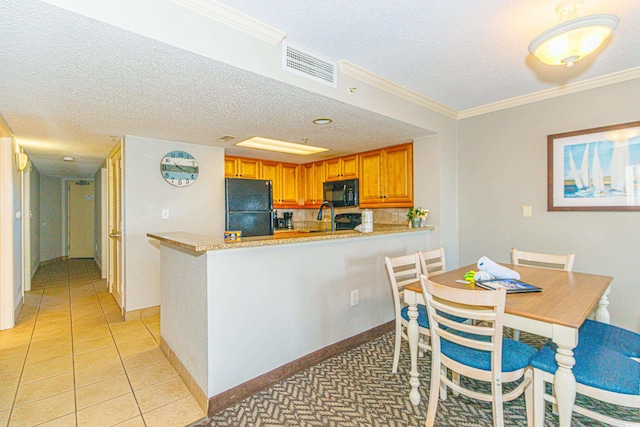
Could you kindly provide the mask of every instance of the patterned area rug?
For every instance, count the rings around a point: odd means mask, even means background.
[[[191,425],[195,427],[221,427],[226,426],[243,427],[302,426],[370,427],[375,426],[396,427],[425,425],[429,385],[430,357],[429,353],[419,360],[421,404],[413,407],[408,398],[410,388],[408,384],[410,365],[408,344],[404,341],[397,375],[391,373],[393,354],[393,333],[389,333],[352,350],[336,356],[291,377],[235,405],[224,410],[207,420]],[[436,426],[476,427],[493,425],[491,405],[460,396],[450,396],[444,401],[440,401],[436,418]],[[526,426],[524,395],[515,400],[504,404],[505,426]],[[574,413],[572,426],[589,427],[605,425]],[[522,332],[521,340],[538,348],[544,344],[544,339]],[[558,426],[558,420],[551,410],[551,405],[547,404],[545,426]],[[613,408],[595,402],[592,409],[608,413],[620,412]],[[632,420],[638,421],[640,416],[637,412],[628,414]]]

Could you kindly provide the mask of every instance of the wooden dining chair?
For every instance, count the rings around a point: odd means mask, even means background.
[[[432,363],[430,392],[426,426],[430,427],[434,425],[438,404],[438,395],[442,388],[482,401],[491,403],[493,410],[493,423],[495,427],[504,426],[503,404],[516,398],[524,392],[525,396],[528,425],[531,426],[533,421],[533,407],[532,372],[529,366],[529,360],[537,353],[536,349],[526,344],[503,337],[503,321],[506,298],[506,289],[487,291],[454,288],[440,285],[429,280],[426,275],[421,275],[421,285],[426,304],[431,330]],[[448,377],[447,368],[461,376],[490,383],[491,393],[465,387],[465,381],[458,382]],[[502,384],[522,380],[507,393],[503,393]],[[451,321],[451,316],[466,318],[476,321],[472,323]]]
[[[576,381],[576,392],[595,400],[622,407],[630,408],[632,412],[640,407],[640,363],[620,353],[603,346],[580,343],[574,350],[575,364],[572,371]],[[545,400],[556,405],[556,399],[553,394],[547,393],[546,383],[553,384],[555,373],[558,367],[555,358],[555,347],[552,343],[544,346],[540,352],[530,361],[534,371],[534,427],[540,427],[544,426],[545,406]],[[616,409],[611,410],[609,415],[595,411],[598,405],[587,405],[587,400],[577,399],[572,411],[613,426],[623,427],[640,427],[640,422],[631,420],[633,416],[622,418],[623,411]]]
[[[557,270],[572,271],[575,258],[575,254],[560,255],[522,251],[512,247],[511,254],[511,260],[513,265],[518,265],[534,267],[555,269]]]
[[[419,257],[421,269],[421,273],[429,277],[446,272],[447,270],[444,248],[441,247],[436,249],[425,251],[421,251],[417,252]]]
[[[408,307],[403,303],[404,287],[411,283],[415,283],[419,281],[420,268],[418,258],[415,254],[390,258],[385,256],[385,262],[393,294],[395,313],[395,335],[394,356],[392,373],[396,373],[398,368],[401,346],[401,339],[408,340],[406,330],[409,322],[408,311]],[[428,320],[426,312],[426,307],[423,305],[418,305],[418,321],[420,337],[419,346],[420,351],[430,350],[430,336]]]
[[[560,255],[531,252],[518,250],[516,248],[512,248],[511,253],[511,261],[513,265],[518,265],[541,268],[546,268],[558,270],[572,271],[575,258],[575,254]],[[513,333],[513,339],[519,340],[520,336],[520,331],[516,329]]]

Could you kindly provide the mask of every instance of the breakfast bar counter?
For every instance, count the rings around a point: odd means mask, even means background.
[[[333,234],[316,229],[286,230],[278,231],[272,236],[243,237],[240,242],[225,242],[222,237],[210,236],[193,233],[179,232],[155,233],[148,233],[147,236],[165,243],[170,244],[197,252],[204,252],[212,250],[221,250],[297,243],[341,239],[346,239],[402,233],[412,233],[436,229],[430,225],[416,229],[412,229],[402,225],[376,224],[373,232],[363,233],[352,230],[337,231]]]
[[[181,232],[153,233],[147,236],[160,242],[161,346],[203,407],[213,413],[275,381],[368,339],[391,328],[394,312],[391,290],[384,266],[384,257],[403,255],[430,249],[429,232],[432,228],[383,227],[376,224],[373,232],[338,231],[335,235],[301,229],[264,237],[244,238],[238,243],[225,243],[222,238]]]

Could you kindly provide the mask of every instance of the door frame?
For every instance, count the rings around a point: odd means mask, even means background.
[[[92,179],[68,179],[65,184],[66,186],[65,190],[66,194],[66,240],[67,256],[71,259],[71,245],[70,247],[71,239],[71,199],[70,194],[72,186],[77,182],[84,181],[93,183],[93,190],[94,202],[92,223],[94,230],[91,237],[92,244],[91,247],[91,258],[95,259],[95,220],[96,213],[95,206],[95,195],[96,191],[95,186],[95,179],[91,178]]]
[[[113,148],[107,159],[108,179],[108,226],[109,230],[108,249],[108,272],[107,279],[109,292],[114,298],[121,309],[123,314],[126,312],[126,304],[125,261],[125,247],[124,240],[125,236],[123,215],[124,213],[123,198],[123,177],[124,147],[121,139]],[[114,159],[118,154],[120,165],[118,174],[120,181],[120,222],[119,226],[120,236],[120,247],[119,256],[114,256],[118,242],[110,236],[114,230],[113,224],[114,218],[118,219],[113,211],[114,205],[113,200],[114,188],[115,184],[113,171]],[[114,282],[118,279],[114,279],[114,275],[117,275],[120,281],[121,292],[119,293],[114,287]]]
[[[14,311],[13,278],[13,203],[12,188],[13,180],[12,176],[13,172],[13,162],[12,137],[1,137],[0,140],[0,330],[9,329],[15,325]],[[0,127],[4,128],[1,119],[0,121]]]

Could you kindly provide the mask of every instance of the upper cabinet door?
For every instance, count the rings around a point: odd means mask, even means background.
[[[303,201],[304,207],[317,207],[323,202],[323,187],[325,167],[324,162],[317,162],[315,163],[310,163],[301,165],[302,184],[301,191],[303,191]]]
[[[360,154],[360,207],[413,207],[413,171],[412,144],[411,143]]]
[[[259,159],[246,158],[229,156],[225,156],[225,177],[233,177],[255,179],[259,178],[260,163]]]
[[[340,158],[341,162],[341,179],[354,179],[359,177],[359,155],[352,155]]]
[[[383,172],[383,155],[381,150],[360,154],[360,159],[359,200],[360,206],[368,206],[380,204],[384,201]]]
[[[392,147],[385,149],[386,195],[384,202],[386,206],[394,203],[394,207],[413,206],[413,167],[412,144],[402,145],[403,146]]]
[[[325,160],[325,177],[326,181],[332,181],[352,179],[358,178],[358,171],[359,167],[358,160],[358,154],[354,155]]]

